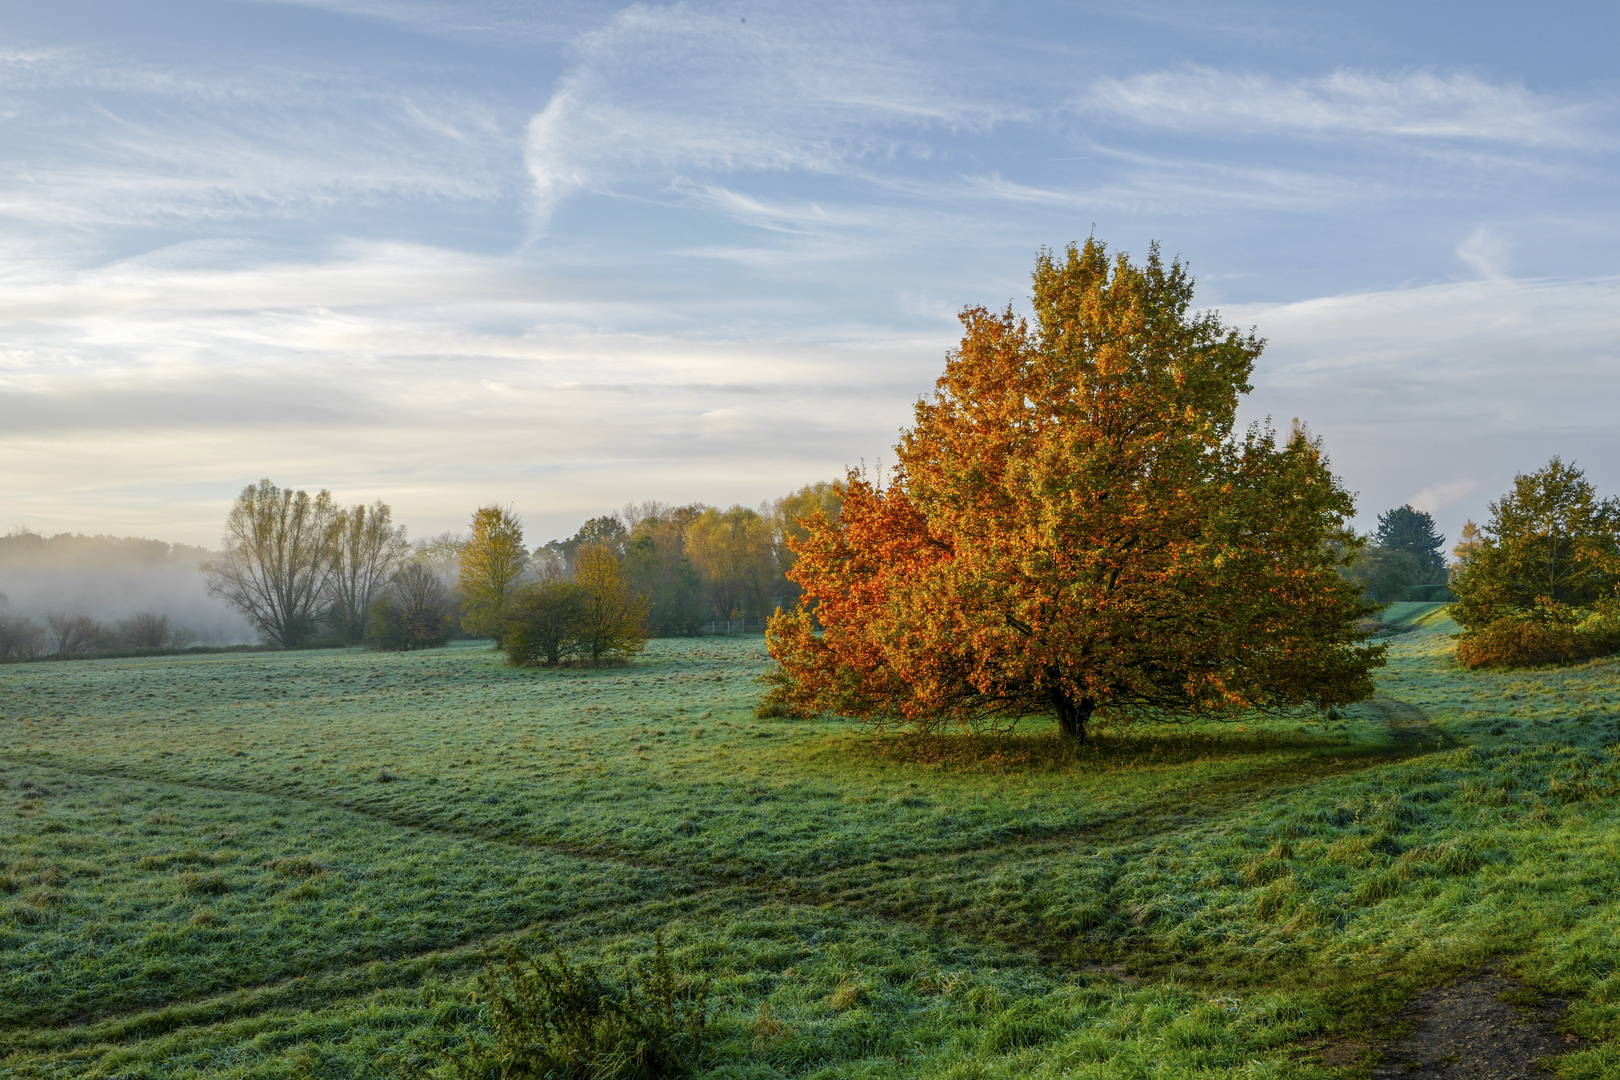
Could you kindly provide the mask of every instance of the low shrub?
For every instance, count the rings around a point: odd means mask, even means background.
[[[394,572],[385,593],[374,602],[369,612],[365,640],[371,647],[386,651],[405,651],[443,646],[457,629],[446,589],[432,569],[419,562],[411,562]]]
[[[1502,617],[1461,635],[1456,652],[1457,662],[1470,669],[1490,667],[1528,667],[1570,664],[1620,651],[1620,614],[1612,604],[1603,604],[1591,609],[1580,609],[1544,602],[1529,610]]]
[[[570,965],[557,948],[539,956],[512,945],[490,959],[478,979],[478,996],[491,1024],[488,1030],[470,1036],[432,1075],[452,1080],[482,1080],[494,1076],[516,1080],[663,1080],[691,1076],[700,1065],[707,1033],[709,982],[677,976],[659,933],[652,965],[626,964],[619,979],[608,979],[590,964]]]

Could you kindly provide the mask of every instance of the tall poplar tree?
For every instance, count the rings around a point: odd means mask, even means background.
[[[492,505],[477,509],[472,518],[470,535],[461,549],[459,560],[463,629],[470,634],[501,638],[505,603],[528,563],[528,555],[524,547],[521,521],[509,508]]]

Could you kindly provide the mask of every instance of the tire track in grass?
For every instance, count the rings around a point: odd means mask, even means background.
[[[1420,751],[1425,748],[1431,752],[1454,748],[1459,744],[1440,728],[1418,707],[1390,696],[1380,694],[1367,702],[1382,718],[1394,746]]]
[[[883,922],[945,931],[979,940],[985,937],[932,912],[908,911],[883,894],[882,883],[915,877],[918,872],[977,866],[986,858],[1040,857],[1054,852],[1072,855],[1071,842],[1084,836],[1099,844],[1126,839],[1134,845],[1207,824],[1260,801],[1310,788],[1323,781],[1427,753],[1449,742],[1416,707],[1386,697],[1373,702],[1395,738],[1391,748],[1314,761],[1316,767],[1278,766],[1263,773],[1223,780],[1081,825],[1045,832],[1032,839],[829,868],[824,874],[758,883],[754,873],[708,874],[686,865],[422,820],[376,813],[345,802],[251,788],[154,779],[120,770],[76,768],[38,759],[0,755],[0,760],[83,777],[179,788],[208,794],[245,795],[348,813],[400,829],[571,858],[583,863],[608,862],[636,870],[668,874],[690,888],[683,897],[653,899],[655,905],[707,899],[743,911],[766,899],[794,906],[834,907]],[[534,923],[488,932],[475,941],[433,947],[389,961],[368,960],[236,989],[198,1000],[173,1002],[159,1008],[104,1015],[88,1023],[40,1026],[35,1039],[69,1036],[71,1044],[148,1037],[153,1034],[287,1006],[287,994],[300,998],[297,988],[353,979],[355,973],[382,970],[391,974],[384,980],[362,979],[357,994],[419,983],[437,958],[468,957],[499,941],[534,933]],[[994,940],[1044,962],[1059,959],[1043,939],[993,934]],[[548,925],[555,930],[580,920],[573,918]],[[240,1002],[230,1007],[211,1003]],[[733,891],[730,904],[722,896]]]
[[[1081,823],[1052,826],[1039,823],[1009,824],[1001,831],[1018,836],[998,836],[994,842],[896,858],[884,857],[884,865],[949,856],[971,856],[1035,846],[1065,844],[1090,837],[1106,842],[1120,835],[1139,840],[1174,831],[1278,793],[1288,793],[1329,779],[1435,751],[1414,737],[1392,745],[1315,758],[1305,765],[1285,764],[1185,788],[1155,800],[1099,814]],[[0,762],[48,769],[78,776],[166,786],[215,795],[246,795],[348,813],[395,827],[458,839],[473,840],[590,861],[610,862],[636,870],[684,875],[695,885],[712,887],[754,883],[761,873],[777,873],[771,867],[731,871],[719,867],[700,869],[688,862],[655,859],[599,845],[588,847],[527,836],[517,831],[452,825],[428,816],[379,812],[350,800],[321,798],[249,786],[155,778],[126,770],[60,764],[49,759],[0,754]],[[828,872],[881,864],[875,859],[824,868]],[[1204,808],[1189,815],[1188,806]]]

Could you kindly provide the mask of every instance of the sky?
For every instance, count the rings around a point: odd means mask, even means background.
[[[1620,494],[1620,215],[1615,194],[1620,94],[1612,59],[1620,11],[1593,4],[1391,3],[604,4],[412,0],[3,2],[0,25],[0,528],[101,532],[214,545],[233,496],[260,477],[357,502],[384,499],[417,536],[462,528],[478,504],[511,504],[538,545],[633,500],[751,504],[886,458],[958,337],[963,306],[1026,306],[1035,253],[1093,236],[1140,259],[1155,240],[1197,277],[1197,303],[1268,339],[1242,418],[1306,421],[1357,502],[1360,526],[1406,501],[1433,514],[1450,540],[1521,472],[1573,458],[1605,494]]]

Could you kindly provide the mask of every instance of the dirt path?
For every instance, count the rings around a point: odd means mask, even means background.
[[[1558,1033],[1555,1025],[1567,1010],[1567,1001],[1535,996],[1513,981],[1498,975],[1481,973],[1422,993],[1391,1019],[1411,1025],[1411,1033],[1402,1039],[1372,1045],[1381,1058],[1371,1071],[1372,1080],[1542,1080],[1547,1074],[1539,1062],[1577,1047],[1578,1039]],[[1533,1004],[1510,1005],[1503,998]]]
[[[1396,746],[1415,752],[1426,750],[1443,750],[1457,745],[1416,706],[1392,697],[1378,695],[1367,703],[1380,714]]]

